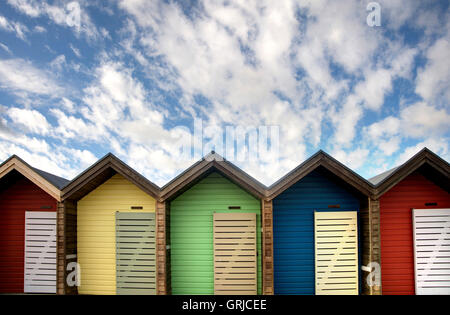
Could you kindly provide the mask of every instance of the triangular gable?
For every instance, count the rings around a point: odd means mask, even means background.
[[[216,171],[224,176],[257,198],[263,198],[265,195],[265,191],[266,187],[255,179],[242,170],[213,151],[190,167],[171,181],[161,188],[161,193],[160,198],[163,200],[172,199],[192,186],[211,172]]]
[[[19,157],[15,155],[13,155],[3,163],[0,166],[0,180],[8,174],[14,170],[18,172],[36,185],[41,189],[58,201],[62,200],[61,199],[61,190],[69,181],[63,178],[57,176],[32,167]]]
[[[318,152],[269,187],[267,194],[268,199],[273,199],[290,187],[315,170],[320,167],[324,168],[364,195],[367,196],[371,196],[373,186],[366,180],[344,165],[323,151],[318,151]]]
[[[426,166],[430,168],[433,172],[433,176],[436,182],[446,190],[449,191],[450,185],[450,164],[444,160],[427,148],[425,148],[392,172],[386,172],[384,177],[380,179],[381,174],[371,179],[371,180],[378,179],[378,182],[375,188],[375,197],[378,198],[384,194],[416,170]]]
[[[79,200],[105,182],[115,174],[120,174],[132,183],[154,198],[157,199],[159,195],[159,187],[148,180],[111,153],[109,153],[71,181],[63,190],[62,200]]]

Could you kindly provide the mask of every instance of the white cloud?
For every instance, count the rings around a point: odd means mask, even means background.
[[[12,55],[12,51],[10,50],[8,46],[2,43],[0,43],[0,48],[1,48],[9,54]]]
[[[97,141],[101,140],[104,133],[96,126],[92,124],[87,123],[82,119],[78,117],[73,116],[69,116],[59,109],[54,108],[49,111],[57,120],[58,125],[54,129],[55,134],[60,135],[62,139],[66,140],[70,139],[80,141],[86,140]]]
[[[427,139],[432,142],[441,140],[444,135],[450,130],[450,126],[448,123],[450,120],[450,114],[444,109],[438,109],[423,102],[419,102],[405,107],[401,109],[398,117],[389,116],[364,128],[363,133],[365,136],[365,140],[368,145],[373,145],[374,149],[382,151],[386,156],[390,156],[401,148],[401,142],[405,139],[411,139],[420,140]]]
[[[444,104],[447,103],[450,98],[450,46],[449,37],[440,39],[431,47],[430,47],[426,54],[427,59],[427,63],[425,67],[419,70],[417,77],[416,93],[422,96],[426,101],[435,101],[438,97],[442,97]]]
[[[414,146],[406,147],[399,156],[396,162],[396,165],[400,165],[402,164],[419,152],[425,147],[426,147],[443,158],[447,160],[450,158],[449,153],[449,138],[443,138],[441,139],[429,139],[422,142],[418,143]]]
[[[365,164],[370,152],[368,149],[358,148],[355,150],[353,150],[349,152],[343,150],[339,150],[332,152],[332,156],[340,162],[342,163],[353,170],[356,170]]]
[[[66,59],[65,55],[60,55],[58,56],[50,62],[50,67],[55,70],[59,72],[62,71],[63,68],[66,63]]]
[[[34,30],[33,28],[34,32],[39,33],[43,33],[47,32],[46,28],[43,27],[38,25],[39,26],[35,26]]]
[[[74,46],[72,45],[74,44],[70,44],[70,48],[77,57],[80,58],[82,57],[80,50]]]
[[[23,93],[28,93],[40,95],[46,95],[52,97],[57,97],[64,90],[53,79],[50,74],[35,67],[29,62],[22,59],[0,59],[0,87],[6,90],[18,94]]]
[[[91,152],[87,150],[80,150],[69,148],[65,149],[63,149],[64,152],[68,154],[71,158],[72,159],[78,162],[79,162],[79,166],[82,170],[87,168],[96,162],[97,162],[98,158]]]
[[[355,90],[356,94],[365,102],[363,104],[368,108],[372,110],[379,110],[384,103],[384,97],[387,92],[391,91],[392,87],[392,78],[391,74],[388,70],[384,69],[378,69],[378,70],[371,72],[366,75],[366,80],[356,86]]]
[[[64,1],[56,4],[50,4],[45,1],[27,0],[8,0],[9,4],[20,12],[34,18],[45,16],[49,18],[55,24],[66,27],[71,28],[77,36],[81,34],[85,35],[88,39],[93,40],[99,39],[99,33],[96,26],[92,22],[87,12],[81,5],[85,5],[84,1],[74,1],[68,2]],[[79,19],[79,25],[73,23],[73,21]]]
[[[336,129],[334,136],[335,143],[337,146],[350,147],[352,146],[352,141],[357,133],[356,127],[358,122],[363,116],[363,109],[361,105],[361,100],[357,97],[352,95],[347,98],[345,103],[339,111],[331,113],[330,115]]]
[[[44,115],[39,112],[35,110],[24,109],[16,108],[9,108],[7,112],[8,115],[13,122],[24,127],[28,131],[35,134],[43,135],[47,135],[50,130],[50,126],[47,120]]]
[[[26,41],[26,37],[25,33],[29,32],[28,28],[23,24],[18,22],[12,22],[8,21],[5,17],[0,15],[0,29],[3,29],[4,31],[11,32],[15,33],[16,36],[21,39],[25,41]]]
[[[278,163],[266,155],[256,162],[245,161],[236,163],[255,177],[268,184],[300,163],[319,147],[330,152],[352,168],[361,170],[364,165],[375,171],[392,166],[390,162],[398,156],[408,142],[407,155],[422,145],[432,145],[443,153],[448,132],[448,35],[444,34],[450,23],[438,31],[437,24],[436,12],[426,10],[418,20],[413,18],[421,2],[414,1],[405,8],[402,1],[382,1],[382,28],[371,28],[366,25],[366,3],[354,0],[330,1],[276,1],[256,0],[216,1],[204,0],[186,10],[179,2],[132,0],[119,0],[118,5],[128,14],[123,21],[123,29],[113,35],[121,41],[107,51],[97,51],[88,68],[67,62],[64,56],[49,47],[53,59],[50,69],[56,72],[64,69],[87,75],[92,80],[84,82],[78,93],[65,94],[52,74],[20,59],[0,60],[0,86],[4,91],[23,96],[55,96],[59,99],[48,106],[48,144],[35,135],[46,131],[31,128],[16,142],[4,136],[0,142],[16,143],[19,149],[29,150],[33,157],[43,156],[60,168],[69,166],[70,171],[92,163],[97,157],[88,150],[71,148],[93,144],[101,150],[109,148],[153,181],[162,184],[193,162],[180,158],[180,147],[191,139],[191,130],[174,126],[181,120],[184,127],[194,118],[203,118],[206,140],[214,144],[226,126],[245,126],[274,125],[280,128],[280,153]],[[10,5],[30,17],[48,18],[53,23],[67,28],[67,1],[7,0]],[[100,4],[81,0],[82,24],[80,29],[73,28],[74,33],[92,39],[111,39],[112,31],[92,23],[87,12],[88,7]],[[400,104],[386,104],[385,100],[399,77],[417,85],[415,90],[424,100],[414,103],[399,90]],[[426,30],[415,48],[410,48],[398,30],[412,18],[414,28]],[[0,116],[3,131],[14,125],[33,125],[34,116],[28,105],[26,116]],[[91,56],[90,48],[73,44],[66,43],[80,64]],[[415,77],[416,56],[426,56],[426,62]],[[63,148],[52,147],[50,139],[63,142]],[[43,146],[60,159],[53,158],[40,151]],[[102,12],[112,12],[106,5]],[[385,30],[394,32],[386,38]]]
[[[377,122],[365,128],[366,129],[369,136],[373,139],[381,138],[384,136],[391,136],[399,133],[402,122],[397,118],[390,116],[389,116],[380,121]]]
[[[423,102],[420,102],[404,108],[401,112],[400,115],[403,121],[404,134],[409,137],[413,137],[425,138],[443,134],[450,130],[450,113],[448,112],[449,108],[445,109],[438,109]]]

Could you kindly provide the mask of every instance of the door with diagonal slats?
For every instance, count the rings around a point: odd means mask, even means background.
[[[450,209],[413,209],[413,231],[414,247],[415,269],[415,282],[417,295],[450,295]]]
[[[214,293],[217,295],[257,295],[257,258],[256,225],[256,214],[246,213],[215,213],[213,218],[214,224]]]
[[[57,247],[56,240],[56,212],[26,211],[25,214],[25,260],[24,293],[56,293],[56,276],[57,262],[56,251]]]
[[[145,295],[156,294],[156,262],[155,219],[155,213],[134,213],[116,212],[116,292],[118,295],[137,294],[143,294]]]
[[[358,282],[358,242],[357,211],[340,211],[338,212],[315,212],[315,267],[316,295],[357,295],[359,290]]]

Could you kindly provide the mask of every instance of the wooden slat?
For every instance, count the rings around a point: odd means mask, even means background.
[[[450,209],[413,209],[413,216],[414,264],[415,268],[415,287],[417,295],[450,295],[450,289]]]
[[[234,213],[214,213],[214,292],[216,295],[257,294],[257,259],[256,236],[256,214]]]
[[[358,286],[359,282],[358,275],[358,247],[357,238],[358,232],[356,211],[335,211],[331,212],[315,212],[315,259],[316,295],[328,294],[337,295],[348,294],[357,295],[359,290]]]
[[[116,291],[118,295],[141,294],[156,294],[156,260],[155,219],[155,213],[136,213],[116,212]]]
[[[56,269],[57,264],[56,249],[56,212],[27,211],[25,214],[25,259],[24,282],[24,293],[56,293],[56,280],[57,276]]]
[[[27,211],[26,214],[26,219],[28,219],[26,223],[27,224],[31,222],[35,222],[40,220],[51,219],[56,219],[57,214],[53,211]]]

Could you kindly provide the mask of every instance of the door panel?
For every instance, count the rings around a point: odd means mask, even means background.
[[[142,294],[147,295],[156,294],[156,252],[155,229],[155,213],[134,213],[116,212],[116,275],[117,279],[116,284],[117,295],[122,295],[133,294],[131,295]]]
[[[413,209],[413,228],[415,272],[416,295],[450,295],[450,209]]]
[[[315,268],[316,290],[316,295],[357,295],[359,290],[358,283],[358,242],[357,211],[341,211],[339,212],[315,212]]]
[[[257,256],[256,233],[256,214],[252,213],[214,213],[214,294],[219,295],[257,295]]]
[[[56,239],[56,212],[27,211],[25,214],[25,259],[24,290],[25,293],[56,293],[56,279],[57,259],[56,252],[57,248]]]

